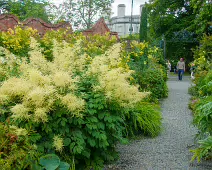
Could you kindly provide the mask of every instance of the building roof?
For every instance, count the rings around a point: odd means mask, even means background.
[[[116,36],[117,40],[118,38],[118,33],[116,32],[111,32],[106,23],[105,22],[104,18],[100,18],[94,25],[92,28],[87,30],[83,31],[83,34],[87,36],[88,35],[93,35],[95,34],[104,35],[109,32],[110,34],[111,35]]]

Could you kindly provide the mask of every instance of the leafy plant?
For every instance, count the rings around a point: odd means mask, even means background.
[[[162,118],[160,110],[158,106],[153,104],[150,104],[146,102],[142,102],[138,104],[137,105],[133,111],[129,112],[129,116],[127,119],[127,128],[126,130],[128,135],[131,136],[140,134],[144,134],[153,137],[157,136],[161,131],[161,122]]]
[[[20,67],[20,74],[15,77],[10,77],[0,85],[0,105],[5,111],[4,115],[7,119],[11,119],[13,124],[19,127],[24,128],[31,132],[30,141],[38,146],[38,151],[43,154],[52,153],[54,150],[62,160],[70,160],[74,157],[77,169],[84,169],[88,167],[98,168],[100,169],[105,161],[112,161],[117,158],[117,154],[115,150],[115,144],[118,142],[126,142],[123,134],[124,130],[124,122],[127,111],[133,109],[137,103],[149,94],[145,92],[139,92],[137,86],[130,84],[128,80],[131,77],[132,71],[121,67],[120,50],[120,44],[116,44],[108,49],[105,53],[99,56],[90,57],[82,52],[80,47],[81,41],[79,40],[74,46],[70,46],[67,42],[61,42],[54,41],[53,52],[53,57],[50,63],[43,54],[39,44],[36,40],[32,38],[30,46],[31,51],[29,52],[30,62],[21,62]]]
[[[193,156],[192,158],[192,162],[193,161],[196,159],[197,159],[199,163],[201,160],[202,159],[205,157],[210,158],[212,157],[212,136],[208,136],[207,138],[203,140],[199,140],[198,144],[199,143],[200,144],[199,148],[192,150],[190,151],[195,154]]]
[[[2,124],[4,123],[0,123],[0,169],[10,170],[15,169],[25,169],[29,168],[38,154],[37,153],[36,148],[29,143],[29,138],[26,130],[24,129],[18,128],[14,126],[10,126],[8,123]]]
[[[40,169],[44,168],[46,170],[68,170],[70,169],[70,165],[68,163],[60,161],[60,159],[57,155],[53,154],[46,154],[48,155],[43,155],[45,156],[40,157],[39,162],[40,166],[41,164]],[[73,168],[72,170],[74,170]]]

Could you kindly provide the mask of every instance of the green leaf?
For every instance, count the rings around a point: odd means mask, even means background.
[[[88,138],[88,142],[92,148],[93,147],[97,144],[96,143],[95,140],[90,138]]]
[[[58,170],[69,170],[70,166],[68,163],[64,162],[60,162],[60,164],[58,168]]]
[[[90,152],[85,150],[83,150],[82,152],[82,156],[83,154],[86,158],[90,158]]]
[[[102,120],[106,114],[103,112],[101,113],[99,113],[98,116],[99,119]]]
[[[67,146],[71,143],[71,139],[69,138],[65,138],[64,141],[64,145]]]
[[[31,165],[31,170],[43,170],[43,168],[41,166],[34,163],[34,164]]]
[[[65,121],[61,121],[61,125],[64,127],[66,123]]]
[[[76,143],[74,142],[70,144],[70,147],[69,145],[71,152],[74,147]]]
[[[41,166],[42,165],[46,170],[55,170],[59,167],[60,163],[60,160],[58,156],[54,154],[49,154],[41,157],[39,162]]]

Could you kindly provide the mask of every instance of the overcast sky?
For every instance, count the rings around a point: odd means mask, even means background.
[[[132,0],[114,0],[114,3],[112,5],[112,9],[113,15],[111,16],[117,16],[117,8],[118,4],[125,4],[126,6],[126,15],[130,15],[131,13],[131,4]],[[140,9],[140,5],[146,3],[144,2],[148,2],[148,0],[133,0],[134,2],[133,9],[133,13],[134,15],[139,14]],[[62,0],[49,0],[55,3],[55,4],[59,4],[64,1]]]

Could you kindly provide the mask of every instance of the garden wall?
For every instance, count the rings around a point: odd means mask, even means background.
[[[58,30],[62,28],[70,28],[72,33],[72,26],[67,22],[63,22],[56,24],[51,24],[47,23],[40,19],[34,18],[30,18],[22,22],[15,16],[10,14],[4,14],[0,15],[0,31],[7,31],[9,28],[14,29],[14,27],[19,25],[31,27],[34,29],[38,30],[38,31],[40,35],[44,35],[47,31],[52,30]],[[107,26],[103,18],[100,18],[94,26],[90,29],[83,31],[83,33],[85,36],[97,34],[102,35],[104,35],[109,32],[111,36],[113,35],[114,37],[115,35],[118,40],[118,33],[116,32],[111,32],[109,28]]]
[[[15,16],[10,14],[3,14],[1,15],[0,16],[0,31],[7,31],[9,28],[14,29],[15,26],[22,25],[24,28],[25,26],[32,27],[34,29],[38,30],[38,31],[40,35],[44,35],[47,31],[52,30],[58,30],[62,28],[70,28],[72,33],[72,28],[70,24],[67,22],[63,22],[56,24],[51,24],[47,23],[40,19],[34,18],[30,18],[22,22]]]

